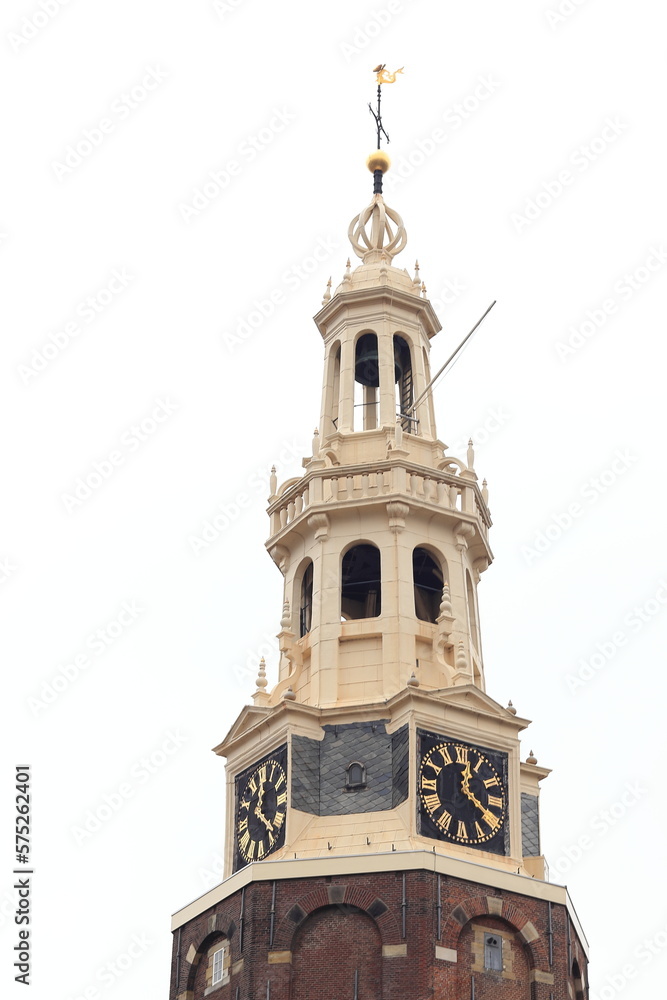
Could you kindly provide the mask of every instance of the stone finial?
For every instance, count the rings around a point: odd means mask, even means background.
[[[451,617],[453,613],[452,606],[450,588],[447,580],[443,585],[443,592],[439,612],[440,617],[446,616],[447,617]]]
[[[331,293],[332,279],[333,278],[329,277],[324,295],[322,301],[323,307],[331,298]]]
[[[531,748],[529,755],[526,760],[526,763],[533,765],[537,765],[537,759],[534,755],[533,751]]]
[[[343,283],[351,283],[351,263],[349,257],[346,263],[346,270],[343,279]]]
[[[484,479],[482,485],[482,498],[485,504],[488,506],[489,493],[486,479]]]
[[[283,695],[284,700],[294,701],[297,698],[290,685],[285,691]]]
[[[347,232],[355,254],[361,258],[365,264],[393,258],[404,248],[407,242],[407,236],[403,222],[399,214],[386,205],[381,194],[376,193],[367,207],[352,220]]]
[[[256,685],[257,690],[263,691],[267,687],[266,666],[265,658],[263,656],[260,660]]]
[[[421,288],[421,295],[423,298],[427,298],[427,289],[424,283],[422,281]]]
[[[517,711],[513,704],[511,700],[508,701],[507,710],[509,712],[515,716],[517,713]]]
[[[270,484],[269,488],[271,497],[276,496],[277,490],[277,480],[276,469],[275,465],[271,467]]]
[[[320,445],[319,432],[318,428],[315,428],[313,433],[312,446],[312,455],[313,459],[317,459],[319,457],[320,449]]]
[[[473,470],[475,457],[473,444],[473,440],[471,437],[468,442],[467,457],[467,465],[469,470]]]
[[[419,687],[419,681],[413,671],[410,677],[407,682],[407,686],[415,688]]]
[[[421,288],[421,281],[419,273],[419,263],[417,259],[415,262],[415,275],[413,280],[413,284],[417,292],[420,292]]]
[[[468,666],[463,640],[459,640],[456,653],[456,669],[462,672],[467,670]]]
[[[284,602],[281,620],[281,625],[283,629],[290,629],[292,622],[290,606],[290,602],[287,598]]]

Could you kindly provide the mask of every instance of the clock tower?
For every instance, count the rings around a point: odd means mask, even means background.
[[[373,199],[350,223],[349,238],[358,266],[348,264],[335,291],[330,283],[314,320],[325,347],[321,415],[301,477],[270,485],[268,551],[284,580],[277,684],[269,691],[263,663],[252,699],[215,751],[227,761],[225,877],[221,884],[175,914],[171,1000],[198,1000],[212,994],[220,1000],[318,1000],[326,996],[356,1000],[584,1000],[587,996],[587,944],[566,888],[549,882],[540,849],[539,784],[550,772],[521,751],[519,736],[529,722],[487,695],[476,587],[492,560],[487,484],[477,478],[472,441],[465,456],[452,456],[438,436],[431,392],[430,343],[441,328],[416,267],[413,276],[394,262],[408,241],[402,218],[383,201],[382,180],[390,161],[380,149],[367,160],[374,177]]]

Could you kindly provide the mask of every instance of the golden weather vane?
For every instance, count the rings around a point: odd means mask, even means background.
[[[403,73],[403,66],[392,73],[385,68],[387,64],[380,64],[372,70],[376,74],[377,90],[377,109],[376,111],[369,102],[369,109],[374,118],[376,123],[377,139],[377,149],[380,149],[381,143],[381,136],[384,135],[388,143],[390,140],[383,125],[381,115],[381,85],[395,82],[399,73]]]
[[[392,73],[385,69],[386,64],[380,64],[374,68],[373,72],[376,73],[376,78],[378,85],[395,82],[398,74],[403,72],[403,67]]]

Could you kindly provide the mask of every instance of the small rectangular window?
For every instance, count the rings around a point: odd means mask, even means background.
[[[213,955],[212,986],[222,981],[224,972],[223,968],[224,962],[223,963],[225,949],[220,947]]]
[[[496,971],[502,971],[503,967],[502,954],[502,938],[494,934],[485,934],[484,941],[484,964],[486,969]]]

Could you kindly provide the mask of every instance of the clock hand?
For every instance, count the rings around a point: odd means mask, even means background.
[[[256,806],[254,812],[257,817],[266,827],[269,833],[273,833],[273,824],[266,818],[261,810],[263,803],[264,793],[263,782],[260,786],[258,801]]]
[[[478,808],[484,813],[488,810],[483,806],[469,787],[472,776],[470,762],[468,761],[462,773],[462,790],[465,796]]]

